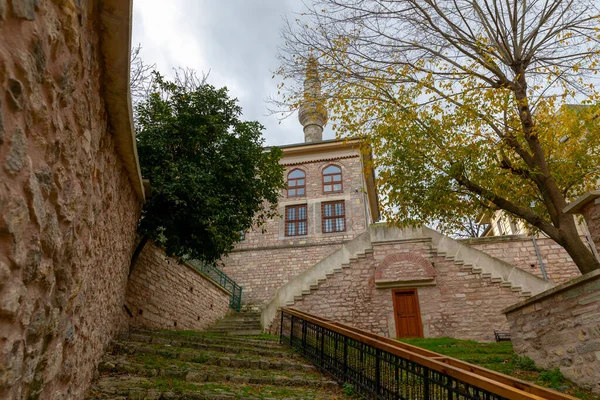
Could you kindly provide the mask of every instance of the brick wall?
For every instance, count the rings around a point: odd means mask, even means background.
[[[82,398],[90,382],[94,369],[110,340],[126,322],[123,309],[129,262],[133,249],[140,202],[125,166],[125,158],[120,156],[108,114],[103,89],[109,84],[104,79],[103,61],[110,55],[101,53],[99,7],[103,2],[6,1],[0,0],[0,364],[0,398]]]
[[[542,273],[531,237],[521,236],[499,236],[497,237],[491,237],[477,238],[462,240],[461,242],[515,266],[539,277],[542,277]],[[548,278],[557,284],[561,284],[581,275],[579,270],[566,251],[551,239],[547,238],[536,238],[537,244]]]
[[[273,296],[277,288],[339,248],[344,241],[350,240],[366,230],[367,226],[365,207],[366,203],[366,195],[364,191],[363,173],[358,150],[344,150],[315,161],[306,161],[283,159],[282,164],[286,165],[286,174],[296,168],[302,169],[306,175],[306,196],[291,198],[282,197],[277,209],[281,216],[268,221],[266,225],[246,233],[244,240],[238,244],[233,252],[221,262],[223,270],[243,288],[243,302],[261,305]],[[321,220],[321,202],[344,199],[346,216],[346,232],[334,233],[322,233]],[[308,220],[308,234],[304,236],[286,237],[284,219],[285,205],[307,204]],[[343,192],[324,194],[322,190],[322,169],[331,164],[341,167],[343,172]]]
[[[519,354],[529,356],[540,366],[547,369],[558,368],[569,379],[584,387],[600,394],[600,271],[594,271],[565,284],[542,293],[505,310],[510,326],[514,350]]]
[[[138,328],[162,329],[203,330],[208,327],[227,314],[229,308],[230,294],[187,264],[178,264],[176,260],[165,256],[164,251],[149,242],[140,254],[139,258],[129,280],[127,291],[127,305],[133,314],[130,325]]]
[[[435,269],[435,286],[412,286],[417,288],[424,334],[425,338],[446,336],[487,341],[493,340],[493,329],[507,329],[508,325],[502,311],[506,307],[519,301],[519,294],[470,272],[461,271],[460,266],[442,257],[433,256],[430,250],[431,242],[427,240],[415,240],[394,243],[374,244],[374,253],[351,263],[350,268],[345,269],[329,278],[310,294],[295,302],[294,308],[321,316],[332,320],[349,324],[379,334],[390,337],[396,337],[392,292],[392,288],[377,288],[376,281],[378,274],[378,267],[390,263],[397,268],[407,267],[411,276],[417,275],[416,268],[406,265],[408,260],[428,260]],[[279,320],[276,318],[270,332],[277,332]],[[420,267],[430,275],[427,267]]]

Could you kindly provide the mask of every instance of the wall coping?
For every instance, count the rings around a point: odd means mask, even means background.
[[[225,293],[229,296],[232,296],[232,292],[229,291],[222,286],[217,283],[198,270],[193,266],[190,264],[186,262],[182,262],[181,266],[182,264],[192,270],[199,275],[205,280],[212,284],[219,289]]]
[[[482,237],[457,239],[458,242],[466,244],[473,244],[492,243],[499,242],[522,241],[526,240],[531,242],[531,236],[523,234],[517,234],[513,235],[492,236]],[[547,238],[545,237],[536,237],[536,239]]]
[[[110,129],[116,143],[117,150],[123,161],[133,187],[140,202],[145,202],[145,195],[137,151],[130,90],[130,68],[131,46],[132,12],[132,0],[101,0],[100,5],[100,49],[103,60],[103,92],[106,105]]]
[[[547,290],[536,295],[530,298],[509,307],[508,307],[502,311],[504,314],[508,314],[520,309],[541,301],[560,292],[566,291],[571,288],[582,284],[600,277],[600,270],[596,270],[585,274],[565,283]]]
[[[569,214],[577,214],[581,213],[582,208],[590,202],[600,198],[600,189],[596,189],[598,190],[593,190],[586,193],[576,199],[567,205],[563,211],[564,213]]]

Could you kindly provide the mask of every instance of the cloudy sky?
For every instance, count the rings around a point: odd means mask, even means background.
[[[277,117],[268,113],[266,99],[277,92],[278,79],[272,79],[273,72],[278,66],[276,55],[281,39],[279,33],[284,16],[294,19],[303,8],[301,0],[168,0],[134,0],[134,19],[132,45],[142,45],[141,56],[146,64],[156,64],[158,70],[167,75],[171,74],[174,67],[189,67],[201,72],[210,72],[209,83],[217,87],[227,86],[231,97],[237,97],[243,110],[245,120],[257,120],[265,126],[264,136],[268,145],[303,142],[303,132],[295,114],[280,123]],[[333,138],[333,133],[327,128],[323,138]]]

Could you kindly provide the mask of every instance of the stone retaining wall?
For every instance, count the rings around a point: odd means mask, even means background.
[[[373,253],[352,262],[349,267],[330,277],[315,290],[294,303],[293,308],[320,316],[334,321],[349,324],[388,337],[396,337],[393,301],[393,285],[381,286],[377,282],[387,274],[381,268],[399,272],[392,280],[398,281],[403,277],[407,282],[397,282],[396,288],[408,287],[417,289],[424,337],[451,337],[484,341],[494,340],[493,329],[507,330],[508,326],[502,309],[519,301],[520,294],[471,272],[461,270],[460,265],[443,257],[432,255],[430,239],[373,244]],[[278,315],[269,330],[273,333],[278,333],[280,319]],[[415,278],[436,277],[433,281],[410,281]],[[433,267],[424,267],[426,263]]]
[[[461,242],[486,253],[493,257],[500,259],[539,277],[543,277],[542,271],[539,264],[532,238],[521,235],[486,237],[461,240]],[[535,238],[548,278],[552,281],[558,284],[564,283],[572,279],[581,275],[579,270],[566,251],[559,245],[550,238]]]
[[[127,159],[124,154],[135,155],[135,147],[125,152],[123,134],[131,139],[132,130],[116,130],[114,109],[121,110],[120,121],[128,121],[128,108],[115,106],[114,99],[127,104],[127,87],[120,93],[105,76],[121,77],[125,83],[128,78],[130,2],[120,1],[108,6],[109,1],[80,2],[64,1],[0,0],[0,399],[83,399],[96,366],[110,341],[126,324],[123,307],[129,266],[143,194],[141,180],[133,181],[127,165],[137,167],[136,158]],[[125,30],[119,43],[107,51],[103,26],[108,8],[113,22]],[[114,90],[115,99],[106,95],[106,90]]]
[[[600,271],[594,271],[504,310],[509,323],[514,349],[518,354],[530,357],[540,366],[547,369],[559,368],[566,377],[581,386],[600,394]]]
[[[133,315],[130,321],[131,326],[140,328],[161,329],[203,330],[215,323],[217,319],[224,317],[229,311],[230,293],[200,273],[191,266],[186,264],[180,264],[174,259],[165,256],[163,250],[148,242],[140,255],[129,281],[127,293],[127,305]]]

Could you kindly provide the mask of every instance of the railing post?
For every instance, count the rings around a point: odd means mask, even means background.
[[[306,354],[306,339],[307,331],[306,324],[306,320],[303,319],[302,322],[302,345],[303,353]]]
[[[324,335],[325,329],[324,327],[320,327],[321,334],[320,351],[320,363],[322,367],[324,364]]]
[[[290,340],[290,346],[293,347],[293,343],[294,327],[294,320],[295,318],[293,314],[291,317],[291,323]]]
[[[348,353],[348,337],[344,335],[343,359],[343,376],[344,382],[347,382],[347,371],[348,367],[347,363]]]
[[[425,367],[423,367],[423,377],[424,395],[424,399],[429,399],[430,397],[430,373],[429,368]]]
[[[280,328],[280,341],[279,339],[280,344],[282,344],[283,334],[283,329],[284,313],[285,312],[281,311]]]
[[[381,366],[380,368],[381,360],[381,352],[377,347],[375,350],[375,357],[376,361],[375,366],[375,390],[376,398],[380,398],[379,397],[381,390]]]

